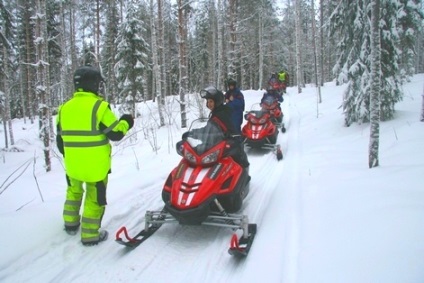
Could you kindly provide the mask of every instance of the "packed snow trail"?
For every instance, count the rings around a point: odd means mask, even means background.
[[[282,147],[284,156],[283,161],[277,161],[275,154],[265,151],[257,152],[250,150],[249,155],[251,181],[249,194],[246,198],[240,213],[248,215],[250,223],[258,224],[258,232],[248,257],[240,260],[230,256],[227,252],[233,231],[229,229],[204,226],[183,226],[176,224],[164,224],[154,235],[134,250],[130,250],[110,240],[93,247],[84,247],[80,244],[79,236],[70,237],[58,229],[53,239],[44,243],[5,266],[0,266],[0,282],[45,282],[46,278],[51,282],[150,282],[163,282],[172,278],[172,282],[274,282],[278,278],[284,277],[286,282],[296,282],[296,265],[299,212],[299,179],[297,175],[300,145],[297,136],[298,117],[295,105],[290,105],[290,97],[286,94],[283,108],[287,133],[279,133],[278,142]],[[127,226],[129,233],[133,235],[144,227],[144,215],[147,210],[160,210],[163,206],[161,195],[162,186],[171,170],[179,161],[180,157],[175,153],[157,168],[149,168],[130,175],[131,168],[123,168],[111,176],[110,188],[119,188],[119,178],[126,178],[126,183],[133,184],[132,188],[115,189],[112,195],[114,200],[108,205],[103,227],[109,231],[112,240],[116,231],[123,225]],[[257,93],[246,92],[246,105],[257,102]],[[61,227],[61,219],[59,214],[50,226]],[[156,172],[156,178],[151,177],[146,171]],[[270,254],[279,260],[269,261]],[[157,183],[157,174],[161,175],[161,182]]]

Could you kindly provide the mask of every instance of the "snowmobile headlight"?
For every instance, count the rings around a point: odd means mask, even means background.
[[[217,150],[207,155],[203,158],[202,159],[202,164],[209,164],[217,161],[218,159],[218,155],[219,157],[220,150]]]
[[[195,156],[188,151],[186,150],[184,153],[184,158],[190,162],[192,163],[196,163],[196,159]]]
[[[259,120],[259,124],[264,124],[267,120],[264,118],[263,118]]]

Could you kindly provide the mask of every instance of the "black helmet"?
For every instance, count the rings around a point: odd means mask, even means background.
[[[210,86],[200,91],[200,96],[205,99],[211,99],[214,101],[215,105],[215,107],[222,105],[224,100],[224,96],[223,93],[214,87],[212,86]]]
[[[91,92],[98,94],[100,82],[104,81],[99,70],[91,66],[82,66],[84,67],[79,67],[74,73],[74,79],[73,77],[75,90],[81,90]]]
[[[227,85],[229,86],[234,85],[232,86],[236,87],[237,83],[238,82],[233,79],[231,77],[229,80],[228,78]]]

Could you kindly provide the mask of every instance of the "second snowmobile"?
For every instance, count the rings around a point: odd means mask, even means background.
[[[243,201],[249,191],[250,176],[247,169],[235,162],[232,156],[235,140],[226,137],[218,125],[209,122],[205,126],[200,118],[193,122],[187,135],[183,140],[177,143],[177,153],[183,157],[179,163],[168,176],[162,191],[162,198],[165,204],[162,211],[147,211],[145,218],[145,229],[133,238],[129,237],[125,227],[121,228],[116,235],[118,242],[127,246],[136,246],[152,235],[162,224],[176,222],[182,225],[206,225],[224,227],[242,231],[240,239],[235,233],[231,240],[231,245],[229,249],[229,254],[245,256],[249,251],[256,232],[256,224],[249,223],[247,215],[236,214],[242,207]],[[127,239],[122,239],[122,233]]]

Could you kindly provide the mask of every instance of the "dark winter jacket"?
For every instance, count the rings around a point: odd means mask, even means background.
[[[238,133],[235,129],[232,120],[232,109],[227,105],[222,104],[211,111],[210,116],[210,121],[211,121],[219,125],[219,126],[223,131],[226,135],[230,136]]]
[[[245,102],[244,97],[242,93],[238,88],[235,88],[227,91],[224,98],[229,99],[231,95],[232,97],[233,95],[233,100],[226,103],[232,110],[232,114],[231,119],[238,135],[239,134],[241,133],[241,127],[243,120],[243,113],[245,109]]]

